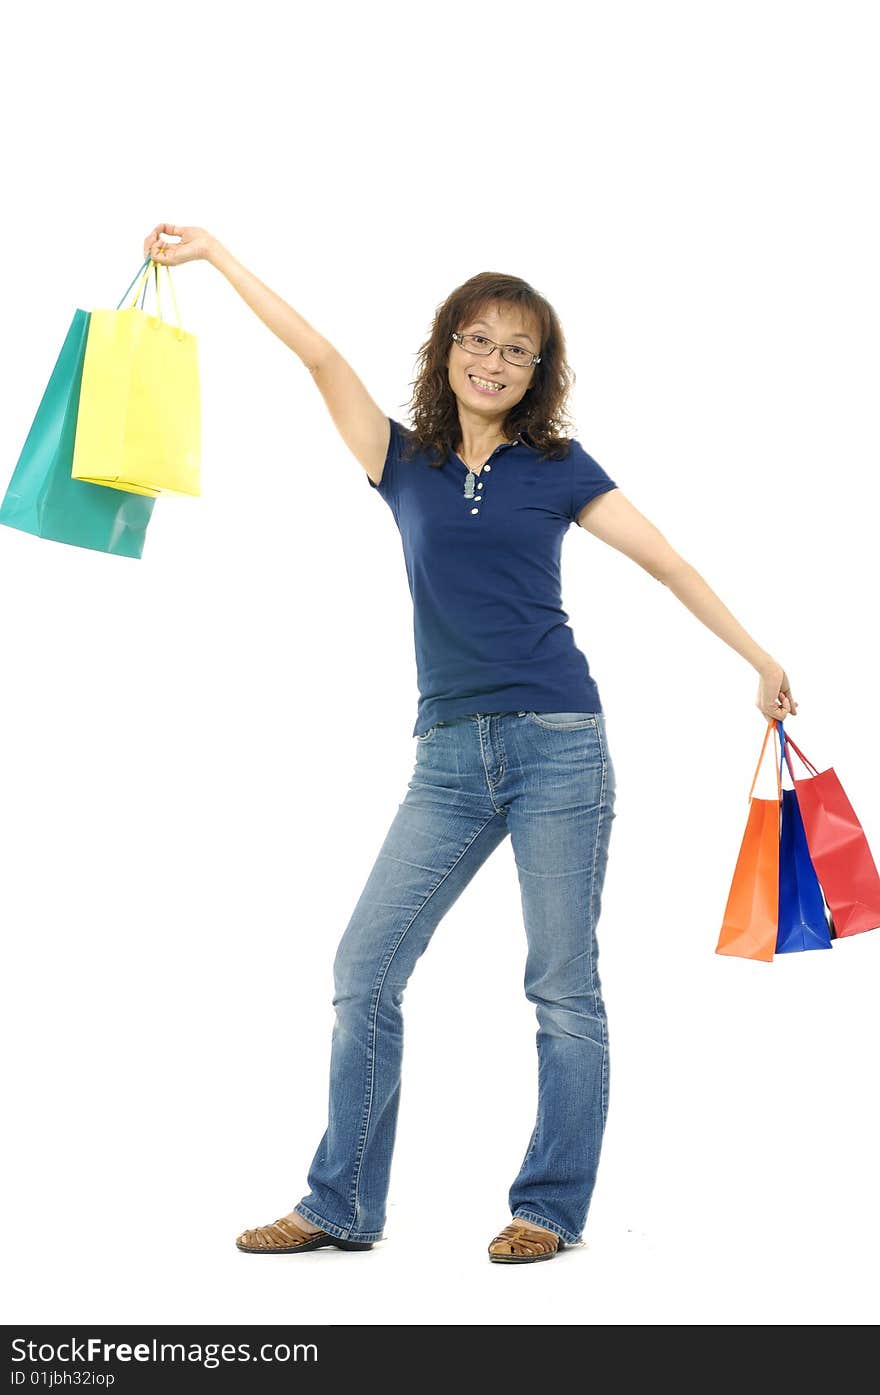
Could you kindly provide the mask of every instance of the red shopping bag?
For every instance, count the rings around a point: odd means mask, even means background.
[[[818,772],[786,733],[784,753],[796,792],[810,856],[833,920],[836,936],[840,938],[880,927],[880,878],[863,829],[833,768]],[[796,778],[792,769],[789,746],[813,773],[811,777]]]
[[[777,941],[779,896],[780,814],[782,799],[780,763],[774,759],[777,788],[776,799],[759,799],[752,796],[770,733],[775,730],[775,720],[768,723],[749,795],[749,811],[724,914],[722,926],[715,953],[772,962]]]

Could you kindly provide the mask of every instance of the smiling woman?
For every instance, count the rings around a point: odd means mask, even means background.
[[[456,447],[465,460],[478,466],[497,443],[522,437],[554,459],[563,455],[568,445],[566,399],[575,376],[567,363],[564,334],[554,308],[528,283],[514,276],[484,272],[467,280],[450,294],[436,312],[430,335],[419,350],[412,404],[413,437],[418,447],[427,451],[436,467],[442,466]]]
[[[401,537],[412,600],[419,692],[414,773],[336,951],[328,1124],[308,1169],[308,1191],[286,1217],[238,1236],[238,1248],[249,1253],[307,1253],[327,1246],[364,1251],[383,1238],[401,1084],[404,990],[436,927],[495,848],[511,836],[528,945],[524,988],[539,1021],[537,1119],[507,1198],[512,1219],[488,1246],[492,1262],[527,1263],[548,1259],[580,1241],[594,1189],[607,1114],[609,1067],[607,1022],[598,970],[597,930],[615,805],[616,781],[599,691],[561,605],[560,566],[562,538],[575,522],[663,577],[684,603],[742,654],[767,659],[695,573],[621,494],[614,480],[565,428],[570,372],[559,320],[547,300],[519,277],[483,272],[454,290],[440,307],[420,353],[409,427],[385,414],[337,349],[203,230],[160,224],[145,242],[145,253],[175,263],[202,255],[221,271],[260,317],[307,365],[342,437],[391,511]],[[458,1190],[468,1215],[470,1140],[462,1138]],[[157,242],[163,231],[182,238],[178,245]]]

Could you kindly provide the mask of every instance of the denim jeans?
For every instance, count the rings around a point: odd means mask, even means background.
[[[406,983],[438,924],[494,849],[510,834],[517,869],[527,946],[524,990],[537,1015],[538,1093],[536,1122],[508,1198],[511,1215],[548,1227],[570,1244],[579,1242],[594,1188],[608,1105],[608,1051],[606,1017],[598,972],[596,934],[614,810],[615,784],[603,713],[502,712],[474,714],[441,722],[417,738],[414,774],[346,928],[335,957],[328,1125],[309,1168],[309,1193],[293,1209],[334,1236],[365,1241],[382,1239],[400,1095],[403,1038],[402,999]]]

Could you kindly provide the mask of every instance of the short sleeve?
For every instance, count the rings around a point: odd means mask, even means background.
[[[572,473],[570,519],[576,522],[579,514],[587,503],[597,496],[618,486],[592,456],[588,454],[576,439],[572,439],[570,449],[570,457]]]
[[[370,476],[366,475],[368,482],[372,488],[377,490],[392,510],[396,510],[398,482],[398,473],[403,427],[398,421],[389,417],[390,427],[390,437],[380,482],[377,486]]]

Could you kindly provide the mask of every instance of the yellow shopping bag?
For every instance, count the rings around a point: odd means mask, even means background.
[[[169,267],[165,265],[178,322],[176,326],[162,320],[159,290],[159,264],[155,264],[158,314],[150,315],[135,304],[152,266],[148,257],[131,307],[91,311],[84,361],[71,473],[73,478],[153,497],[163,494],[200,496],[201,428],[200,388],[196,336],[182,329]],[[140,275],[139,271],[120,301],[120,307]]]

